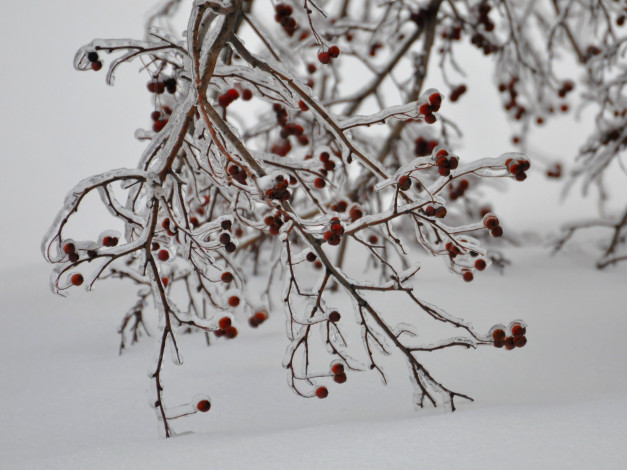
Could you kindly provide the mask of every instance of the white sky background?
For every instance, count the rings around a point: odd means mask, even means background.
[[[54,2],[37,0],[27,2],[12,2],[0,17],[0,34],[3,44],[12,46],[3,57],[0,100],[2,112],[0,131],[3,170],[0,176],[0,199],[3,213],[1,251],[2,267],[43,262],[39,250],[40,241],[61,206],[65,194],[82,178],[117,167],[134,167],[145,145],[132,137],[136,128],[150,126],[150,97],[145,88],[147,74],[138,74],[139,61],[119,68],[115,88],[104,84],[104,71],[79,73],[73,69],[72,62],[76,49],[96,37],[141,37],[145,14],[155,3],[151,0],[124,1],[120,0],[94,1],[64,0]],[[464,147],[454,148],[463,159],[497,155],[517,149],[509,142],[511,133],[504,119],[489,73],[491,61],[472,48],[457,59],[469,68],[469,92],[456,104],[445,103],[443,111],[456,120],[465,133]],[[493,205],[506,226],[517,230],[537,230],[544,234],[556,231],[561,224],[574,218],[595,216],[593,200],[582,201],[577,191],[561,206],[558,201],[562,185],[533,172],[525,183],[508,182],[509,192],[499,195]],[[570,162],[590,124],[575,124],[568,118],[562,118],[559,124],[546,126],[534,135],[533,145]],[[623,207],[627,194],[623,174],[615,176],[615,186],[623,195],[616,194],[617,207]],[[433,76],[424,87],[438,87],[437,77]]]

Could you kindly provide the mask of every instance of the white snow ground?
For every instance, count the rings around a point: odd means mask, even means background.
[[[474,396],[475,403],[458,402],[459,409],[454,414],[437,409],[412,410],[412,390],[401,358],[386,361],[391,383],[385,388],[374,373],[350,373],[346,385],[331,384],[326,400],[299,398],[288,389],[281,363],[285,345],[283,315],[279,310],[255,332],[240,322],[240,336],[231,342],[221,341],[206,349],[200,335],[187,336],[183,344],[184,366],[166,369],[168,398],[182,401],[200,392],[212,395],[213,410],[176,422],[176,429],[195,431],[167,440],[158,437],[156,417],[148,406],[147,368],[152,355],[152,338],[146,338],[119,357],[116,327],[133,300],[133,288],[117,281],[104,282],[94,293],[79,293],[67,300],[53,295],[47,288],[48,266],[34,265],[0,272],[3,325],[0,331],[1,378],[0,395],[0,468],[5,469],[283,469],[473,469],[499,467],[515,469],[623,469],[627,467],[627,370],[624,340],[627,324],[625,302],[627,265],[600,273],[593,268],[594,258],[577,252],[548,259],[544,249],[509,250],[514,263],[503,277],[494,272],[482,273],[470,285],[445,273],[438,260],[428,261],[424,273],[437,269],[436,278],[418,279],[419,294],[482,328],[519,317],[527,320],[529,344],[523,349],[511,351],[482,348],[476,351],[440,351],[425,356],[425,363],[435,376],[454,389]],[[449,295],[451,286],[460,294]]]

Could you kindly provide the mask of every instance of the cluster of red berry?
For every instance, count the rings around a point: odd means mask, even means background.
[[[431,205],[428,205],[424,210],[425,214],[430,217],[443,218],[447,215],[447,209],[443,206],[435,207]]]
[[[341,200],[336,203],[331,204],[329,207],[332,211],[337,211],[335,212],[343,213],[347,210],[348,206],[348,204],[345,200]]]
[[[99,56],[97,52],[93,51],[92,51],[87,54],[87,58],[93,71],[99,71],[102,67],[103,65],[101,61],[99,60]]]
[[[251,327],[256,328],[265,321],[268,317],[267,313],[262,311],[259,311],[249,318],[248,322]]]
[[[176,91],[176,79],[171,77],[164,80],[159,80],[154,78],[149,82],[147,84],[147,88],[150,93],[159,94],[163,94],[167,90],[169,94],[174,94]]]
[[[233,88],[229,88],[225,93],[221,94],[218,98],[218,103],[221,107],[225,108],[229,106],[233,101],[237,100],[241,96],[237,89]]]
[[[284,223],[278,211],[274,216],[270,215],[265,217],[264,222],[269,228],[269,233],[272,235],[278,235],[281,227]]]
[[[339,244],[341,240],[341,236],[344,232],[344,229],[341,223],[339,218],[332,218],[330,221],[330,228],[324,234],[324,238],[330,245],[335,246]]]
[[[334,46],[329,47],[327,51],[322,51],[318,53],[318,59],[321,63],[326,64],[330,64],[331,60],[336,58],[340,55],[340,50],[338,46],[332,45]]]
[[[492,333],[493,343],[495,347],[500,348],[504,347],[508,350],[512,350],[516,348],[520,348],[525,346],[527,342],[526,336],[526,327],[518,322],[514,322],[509,326],[510,335],[508,336],[503,328],[495,328]]]
[[[457,168],[459,163],[459,159],[455,156],[449,156],[448,150],[443,149],[439,149],[435,156],[435,162],[438,169],[438,173],[442,176],[449,176],[451,171]]]
[[[482,220],[483,225],[488,229],[493,237],[497,238],[503,236],[503,230],[497,217],[497,216],[491,213],[487,213]]]
[[[456,24],[441,33],[442,40],[443,39],[448,39],[457,41],[461,39],[462,30],[463,30],[462,26],[458,24]]]
[[[518,92],[516,88],[519,79],[517,76],[513,76],[509,82],[510,83],[500,83],[498,88],[501,93],[509,93],[509,100],[504,105],[504,109],[507,111],[513,110],[514,118],[517,120],[521,120],[523,116],[527,113],[527,109],[523,105],[519,104],[517,100],[518,96]]]
[[[333,380],[337,383],[341,384],[346,382],[347,378],[344,366],[341,362],[337,361],[331,364],[331,371],[333,375]]]
[[[170,116],[172,112],[171,108],[167,106],[163,106],[161,111],[156,110],[151,113],[151,118],[153,122],[153,128],[152,126],[154,132],[160,132],[165,126],[168,122]]]
[[[219,240],[222,245],[224,245],[225,250],[227,253],[231,253],[235,251],[236,250],[236,246],[231,240],[231,236],[228,232],[224,231],[219,236]]]
[[[225,316],[220,319],[218,323],[219,329],[215,330],[214,333],[216,337],[220,337],[224,336],[228,339],[232,339],[236,337],[239,331],[232,325],[232,321],[230,317]],[[239,300],[238,298],[237,304],[239,304]],[[230,298],[229,301],[230,304]]]
[[[246,171],[242,170],[238,165],[233,164],[228,168],[228,172],[229,174],[234,180],[243,185],[246,185],[247,175]]]
[[[266,193],[266,197],[276,200],[285,201],[290,200],[291,194],[288,188],[288,182],[283,175],[278,175],[275,179],[275,183],[274,187],[267,190]]]
[[[419,112],[424,115],[425,123],[432,124],[436,122],[436,118],[433,113],[439,111],[442,101],[442,96],[437,92],[431,94],[428,98],[428,102],[423,104],[419,106]]]
[[[570,92],[574,90],[575,83],[570,80],[565,80],[567,81],[564,81],[561,87],[557,92],[559,97],[561,98],[565,98]]]
[[[450,94],[449,98],[451,102],[455,102],[467,91],[467,87],[465,84],[461,84],[453,89]]]
[[[469,181],[466,179],[461,179],[457,185],[451,184],[449,186],[449,195],[450,199],[454,201],[459,198],[463,197],[466,191],[469,187]]]
[[[419,157],[424,156],[430,155],[437,146],[438,146],[439,142],[434,139],[429,140],[419,135],[414,141],[415,145],[415,155]]]
[[[490,32],[494,30],[495,26],[494,22],[489,18],[489,14],[492,8],[486,1],[482,1],[482,2],[478,4],[477,8],[478,18],[478,24],[484,27],[485,31]]]
[[[275,21],[280,24],[288,36],[292,37],[298,26],[295,20],[292,16],[293,10],[291,6],[286,4],[280,3],[275,6]]]
[[[520,159],[507,159],[505,164],[507,167],[510,174],[514,175],[517,181],[524,181],[527,177],[526,172],[530,167],[530,163],[528,160]]]

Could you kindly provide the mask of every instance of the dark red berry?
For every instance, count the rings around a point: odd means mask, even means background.
[[[75,286],[80,286],[83,282],[84,281],[83,277],[80,273],[76,273],[72,275],[70,279],[72,284]]]
[[[327,397],[328,395],[328,391],[326,387],[322,386],[320,387],[319,387],[315,390],[315,394],[318,398],[322,399]]]
[[[210,404],[209,400],[204,399],[204,400],[199,401],[196,405],[197,410],[201,412],[207,412],[209,411],[211,407],[211,402]]]
[[[220,329],[225,330],[229,328],[232,324],[231,318],[226,316],[219,319],[218,325]]]

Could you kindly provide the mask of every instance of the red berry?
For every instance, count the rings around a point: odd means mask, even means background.
[[[118,243],[118,238],[116,237],[105,236],[102,241],[103,246],[110,247],[116,246]]]
[[[306,256],[307,261],[312,262],[316,261],[317,256],[312,252],[309,252]]]
[[[320,52],[318,55],[318,59],[321,63],[326,64],[330,63],[331,59],[331,57],[329,53],[327,52]]]
[[[242,98],[244,101],[248,101],[252,99],[253,95],[253,92],[249,89],[244,89],[242,92]]]
[[[347,381],[347,377],[345,373],[341,373],[339,374],[334,375],[334,381],[337,383],[341,384]]]
[[[339,321],[341,318],[341,317],[340,313],[336,311],[332,311],[329,315],[329,321],[334,322],[334,323]]]
[[[490,229],[494,229],[498,227],[499,227],[500,223],[498,219],[494,214],[489,213],[484,216],[484,217],[482,221],[483,225],[487,228]]]
[[[233,277],[234,278],[232,273],[227,271],[227,272],[222,273],[221,277],[221,281],[225,283],[229,283],[233,281]]]
[[[167,122],[167,120],[158,120],[154,122],[152,127],[154,132],[160,132],[165,126]]]
[[[526,328],[519,324],[514,324],[516,325],[512,326],[511,331],[513,336],[521,336],[526,334]]]
[[[496,238],[498,238],[502,236],[503,234],[503,230],[500,226],[491,230],[491,235]]]
[[[63,250],[67,255],[71,254],[75,252],[75,245],[72,243],[66,243],[63,248]]]
[[[169,279],[166,277],[162,277],[164,278],[161,278],[162,284],[165,286],[163,287],[167,287],[168,283],[169,283]]]
[[[328,395],[328,391],[326,387],[322,386],[320,387],[319,387],[315,390],[315,394],[318,398],[322,399],[327,397]]]
[[[412,182],[408,175],[404,175],[399,178],[399,179],[398,183],[401,190],[406,191],[410,189]]]
[[[300,100],[298,104],[301,111],[305,112],[309,110],[309,108],[306,103],[302,100]]]
[[[161,117],[161,113],[158,111],[154,111],[151,113],[151,117],[152,121],[158,121],[160,118]]]
[[[314,268],[317,270],[319,270],[323,268],[323,264],[320,260],[316,260],[314,263]]]
[[[333,58],[337,58],[339,56],[340,52],[340,48],[334,45],[335,46],[331,46],[328,50],[328,54]]]
[[[254,319],[257,324],[260,324],[264,322],[267,318],[267,314],[265,312],[261,312],[261,311],[255,313],[252,318]]]
[[[499,328],[493,331],[492,336],[495,341],[504,341],[506,335],[504,330]]]
[[[429,114],[425,114],[424,118],[426,123],[431,124],[435,123],[436,121],[436,116],[430,113]]]
[[[447,211],[445,207],[441,206],[435,210],[435,217],[439,218],[443,218],[447,215]]]
[[[234,243],[230,242],[224,246],[226,252],[228,253],[232,253],[236,250],[236,246]]]
[[[514,340],[514,345],[519,348],[523,347],[526,345],[527,341],[526,336],[522,335],[518,336],[516,336],[512,339]]]
[[[220,329],[225,330],[229,328],[232,324],[231,318],[226,316],[219,319],[218,325]]]
[[[427,206],[425,209],[425,214],[430,217],[434,215],[435,215],[436,210],[435,209],[433,206]]]
[[[507,337],[504,342],[505,347],[507,350],[511,350],[515,348],[516,347],[515,344],[514,338],[510,336],[511,337]]]
[[[158,259],[161,261],[166,261],[169,259],[170,255],[170,254],[167,250],[163,249],[158,252]]]
[[[204,399],[204,400],[199,401],[196,405],[197,410],[203,412],[207,412],[211,409],[211,404],[209,400]]]
[[[475,261],[475,268],[480,271],[483,271],[486,267],[487,265],[484,259],[479,259]]]
[[[221,107],[225,108],[229,105],[231,101],[227,95],[225,94],[218,96],[218,103]]]
[[[226,95],[230,101],[233,101],[237,99],[240,95],[238,91],[234,88],[230,88],[232,89],[227,90]]]
[[[232,339],[236,337],[238,333],[238,330],[234,327],[232,326],[224,330],[224,334],[227,338]]]
[[[238,296],[230,296],[228,300],[228,304],[232,307],[236,307],[240,304],[240,300]]]
[[[94,71],[99,71],[102,67],[102,62],[98,61],[96,61],[91,63],[91,69]]]
[[[84,281],[83,277],[80,273],[76,273],[71,276],[71,283],[75,286],[80,286],[83,282]]]
[[[471,282],[474,278],[472,272],[468,271],[463,273],[463,280],[467,282]]]
[[[318,189],[321,189],[325,187],[326,183],[324,179],[320,177],[319,177],[314,180],[314,187]]]
[[[335,375],[341,374],[344,373],[344,366],[342,363],[338,362],[335,363],[331,365],[331,372]]]

